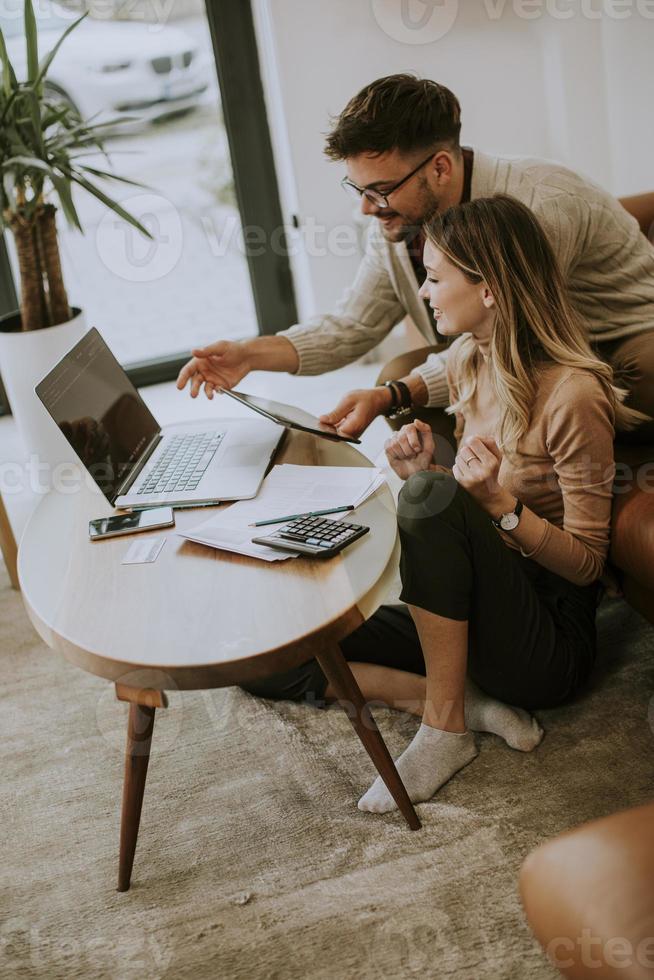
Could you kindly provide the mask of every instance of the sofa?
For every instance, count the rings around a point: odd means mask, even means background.
[[[576,980],[638,980],[654,977],[654,802],[585,824],[565,833],[540,846],[526,858],[520,873],[520,893],[529,924],[553,964],[563,976]]]

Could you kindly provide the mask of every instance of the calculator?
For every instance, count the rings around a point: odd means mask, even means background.
[[[369,531],[369,527],[320,517],[299,518],[284,525],[269,535],[253,538],[253,543],[296,552],[309,556],[323,558],[335,555],[347,546],[364,535]]]

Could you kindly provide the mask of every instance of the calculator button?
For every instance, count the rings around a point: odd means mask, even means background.
[[[321,544],[320,540],[314,537],[311,537],[306,539],[306,544],[311,545],[319,545]]]
[[[328,548],[332,546],[332,543],[328,541],[323,540],[319,542],[320,546],[324,548]]]

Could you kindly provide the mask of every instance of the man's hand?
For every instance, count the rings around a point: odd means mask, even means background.
[[[193,356],[177,375],[177,387],[181,390],[191,383],[191,398],[197,398],[203,385],[206,398],[213,398],[214,388],[233,388],[251,369],[246,345],[233,340],[220,340],[215,344],[211,344],[207,347],[198,347],[192,352]]]
[[[334,426],[341,434],[354,437],[358,437],[370,424],[377,416],[383,414],[391,408],[391,395],[388,389],[382,386],[371,389],[363,389],[350,392],[341,400],[332,412],[321,416],[319,420],[323,423]]]
[[[389,463],[394,471],[401,479],[405,480],[414,473],[426,471],[432,468],[435,446],[433,434],[429,425],[421,420],[417,419],[412,423],[405,425],[386,442],[384,446]]]
[[[460,445],[452,472],[458,483],[465,488],[482,507],[494,517],[512,508],[515,504],[514,499],[498,482],[498,476],[503,456],[494,439],[474,436],[465,439]]]
[[[293,344],[285,336],[274,335],[258,337],[243,341],[222,341],[192,351],[193,357],[180,371],[176,386],[181,390],[190,382],[191,396],[196,398],[203,385],[208,398],[212,398],[216,388],[231,389],[251,371],[274,371],[296,373],[299,367],[299,356]]]
[[[203,386],[207,397],[212,400],[215,388],[232,388],[249,373],[252,368],[246,344],[241,342],[221,341],[205,347],[192,350],[192,359],[181,369],[177,379],[177,388],[181,390],[190,382],[190,396],[196,398]]]

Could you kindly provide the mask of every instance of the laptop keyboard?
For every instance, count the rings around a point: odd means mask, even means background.
[[[226,432],[211,432],[175,435],[169,439],[164,450],[160,453],[156,465],[144,478],[135,493],[142,494],[167,493],[195,490],[216,452]]]

